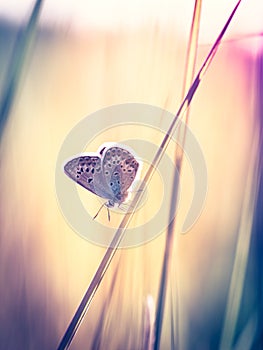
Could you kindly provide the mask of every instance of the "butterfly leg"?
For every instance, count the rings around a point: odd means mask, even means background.
[[[101,210],[105,205],[105,202],[99,209],[98,211],[93,218],[93,220],[95,220]]]
[[[106,203],[102,204],[102,205],[99,209],[98,211],[93,218],[94,221],[98,215],[103,207],[106,206],[107,208],[108,215],[108,219],[110,222],[110,211],[108,206],[107,205],[107,203]]]

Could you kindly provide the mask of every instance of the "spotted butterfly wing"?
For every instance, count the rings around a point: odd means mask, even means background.
[[[64,169],[65,173],[73,180],[79,184],[93,193],[103,198],[109,199],[111,197],[111,193],[105,188],[104,181],[105,181],[102,172],[101,158],[96,156],[83,156],[74,158],[65,164]]]
[[[127,190],[131,185],[135,178],[138,169],[139,163],[135,159],[133,155],[127,150],[119,147],[112,147],[103,153],[102,163],[103,173],[108,187],[112,192],[114,197],[114,201],[119,204],[126,200],[127,194]]]
[[[133,158],[129,158],[127,159],[122,161],[120,165],[116,167],[115,171],[119,171],[120,172],[121,188],[121,193],[125,193],[129,188],[132,184],[136,176],[137,171],[139,166],[139,163]]]

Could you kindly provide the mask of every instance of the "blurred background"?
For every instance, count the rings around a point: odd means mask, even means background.
[[[131,102],[149,104],[176,113],[181,101],[187,47],[194,5],[194,1],[113,1],[50,1],[11,1],[0,3],[0,117],[1,135],[0,220],[1,224],[0,285],[0,349],[56,349],[106,249],[81,238],[65,221],[56,198],[55,170],[58,153],[67,134],[83,118],[104,107]],[[161,336],[161,349],[263,349],[262,328],[262,212],[262,97],[263,61],[262,57],[263,5],[260,0],[242,2],[217,54],[192,101],[189,126],[199,143],[205,158],[208,175],[208,190],[204,208],[197,222],[186,235],[180,234],[180,228],[191,202],[193,183],[186,160],[182,175],[181,202],[179,206],[167,286]],[[144,349],[145,315],[155,312],[147,306],[147,298],[150,294],[153,306],[157,304],[166,234],[165,229],[158,237],[144,245],[117,252],[71,345],[71,349]],[[202,5],[197,62],[199,68],[233,8],[236,1],[206,1]],[[139,215],[151,215],[154,205],[169,204],[170,198],[163,198],[160,204],[160,192],[168,179],[162,179],[162,186],[154,187]],[[95,152],[100,144],[107,141],[120,142],[126,137],[121,129],[116,128],[94,139],[87,151]],[[80,196],[91,205],[90,210],[95,213],[100,203],[87,191]],[[154,143],[160,145],[161,137],[153,132],[146,136]],[[102,213],[99,220],[108,226],[106,213]],[[103,128],[104,120],[92,120]],[[131,129],[139,139],[139,131]],[[87,229],[95,230],[92,222]],[[101,225],[96,233],[100,235]]]

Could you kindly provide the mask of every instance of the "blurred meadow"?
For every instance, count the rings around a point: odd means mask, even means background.
[[[56,196],[55,175],[57,157],[64,140],[72,128],[89,114],[109,106],[131,102],[153,105],[175,114],[181,102],[188,39],[194,2],[186,8],[182,1],[165,2],[163,6],[172,17],[167,21],[158,19],[158,11],[143,16],[132,24],[127,10],[122,9],[127,16],[127,21],[113,8],[114,13],[100,12],[105,18],[113,18],[114,25],[100,26],[92,22],[73,26],[78,21],[75,11],[64,16],[47,1],[31,16],[34,3],[30,3],[27,13],[21,13],[21,18],[9,15],[7,9],[0,10],[0,87],[1,115],[0,240],[1,244],[0,265],[0,350],[27,349],[56,349],[103,256],[106,248],[85,240],[69,226],[62,213]],[[242,3],[229,29],[191,104],[189,126],[199,143],[205,159],[208,174],[207,195],[203,210],[193,227],[184,235],[180,232],[193,196],[194,186],[190,165],[184,160],[182,173],[180,203],[177,214],[161,332],[160,349],[194,350],[227,349],[243,350],[263,348],[262,327],[262,217],[262,83],[263,79],[262,40],[259,30],[242,24],[250,10],[260,17],[259,2],[247,2],[242,10]],[[117,251],[70,347],[74,350],[91,349],[153,349],[145,344],[145,324],[147,317],[154,317],[154,310],[157,306],[166,236],[165,228],[156,238],[142,245]],[[218,19],[216,10],[210,16],[204,0],[200,32],[202,40],[197,49],[196,71],[201,65],[235,4],[224,7]],[[163,196],[165,185],[174,178],[168,172],[164,177],[157,172],[148,190],[148,197],[131,224],[140,225],[141,235],[146,234],[142,221],[155,216],[160,206],[167,206],[167,218],[171,199]],[[143,130],[135,125],[127,129],[117,126],[87,140],[89,152],[96,152],[102,142],[120,142],[131,137],[150,141],[158,147],[164,137],[154,130]],[[91,216],[98,210],[100,203],[92,193],[79,188],[80,197]],[[99,236],[105,225],[117,225],[116,215],[112,214],[112,221],[108,223],[105,209],[98,218],[99,227],[92,223],[86,228]],[[90,120],[102,130],[106,120],[94,119]],[[173,159],[175,145],[170,145],[166,153]],[[214,26],[209,34],[209,27],[214,22]],[[179,14],[172,20],[178,9]]]

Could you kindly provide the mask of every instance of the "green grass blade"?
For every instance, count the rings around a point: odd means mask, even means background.
[[[37,0],[35,4],[28,22],[23,32],[18,35],[7,72],[5,81],[3,85],[3,91],[0,102],[0,138],[2,137],[9,114],[14,102],[24,65],[26,56],[29,51],[30,45],[32,41],[34,35],[36,31],[37,25],[41,10],[43,0]]]

